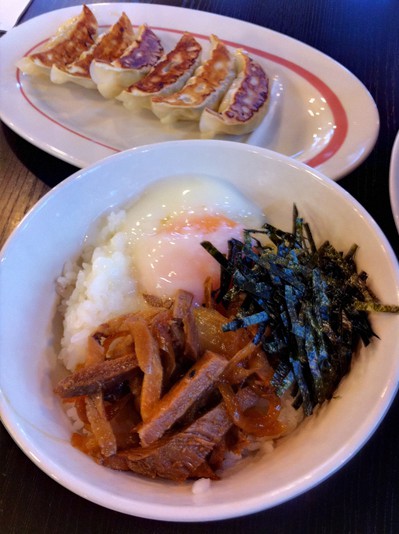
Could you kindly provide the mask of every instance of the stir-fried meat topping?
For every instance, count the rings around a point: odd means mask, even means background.
[[[138,366],[137,358],[133,355],[128,355],[114,360],[107,360],[89,367],[84,368],[75,372],[59,382],[55,389],[55,393],[61,397],[65,398],[93,394],[103,390],[109,389],[130,378]]]
[[[265,355],[242,331],[223,332],[220,325],[228,319],[211,307],[193,308],[191,294],[179,290],[173,303],[149,298],[150,305],[142,311],[119,316],[99,326],[89,338],[85,366],[64,379],[56,386],[55,391],[69,405],[73,404],[84,427],[84,432],[72,435],[72,443],[98,462],[113,469],[128,470],[150,477],[160,477],[178,481],[202,477],[217,478],[215,471],[221,467],[225,453],[230,450],[242,448],[249,431],[254,436],[274,436],[284,430],[278,419],[278,400],[269,384],[271,373]]]
[[[226,366],[228,362],[225,358],[214,353],[207,351],[204,355],[186,374],[183,378],[176,383],[162,398],[159,402],[155,404],[152,414],[149,420],[145,421],[138,431],[142,446],[147,446],[161,437],[167,429],[171,427],[190,407],[194,403],[209,392],[214,387],[216,382]]]
[[[135,472],[152,478],[159,477],[180,481],[192,478],[197,469],[204,468],[206,459],[215,447],[224,437],[233,424],[223,403],[221,403],[204,415],[200,417],[184,430],[161,442],[147,448],[137,447],[123,451],[118,455],[126,458],[129,469]],[[257,395],[248,388],[237,393],[237,401],[243,410],[248,409],[256,403]],[[207,466],[208,471],[212,472],[211,468]]]

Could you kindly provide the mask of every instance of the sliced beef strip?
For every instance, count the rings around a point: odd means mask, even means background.
[[[100,363],[76,371],[59,382],[54,390],[56,394],[63,398],[67,398],[84,395],[90,395],[102,390],[109,389],[121,382],[132,377],[138,366],[137,358],[133,355],[128,355],[117,359],[107,360]]]
[[[195,361],[199,358],[201,351],[198,332],[192,308],[187,313],[183,319],[183,327],[185,335],[185,343],[184,352],[187,358]]]
[[[179,481],[183,481],[189,478],[198,478],[198,473],[202,472],[204,463],[214,448],[224,437],[233,424],[223,403],[221,403],[198,419],[184,430],[170,438],[164,439],[146,448],[134,448],[121,451],[114,457],[106,460],[105,465],[118,469],[126,469],[127,465],[130,470],[142,475],[153,478],[159,477]],[[258,397],[251,389],[247,388],[240,391],[236,396],[241,409],[245,410],[255,404]],[[126,462],[121,458],[125,458]]]
[[[172,335],[170,331],[169,323],[171,318],[171,314],[169,310],[161,312],[155,316],[151,323],[151,327],[152,333],[156,340],[160,349],[163,367],[164,383],[167,386],[171,377],[176,369],[176,353]]]
[[[214,387],[215,383],[225,368],[228,362],[226,358],[215,353],[207,351],[191,368],[182,379],[173,386],[156,404],[148,420],[143,423],[138,429],[141,444],[144,448],[159,439],[164,433],[188,411],[190,407],[204,395],[207,395]]]
[[[173,320],[183,326],[185,336],[184,341],[184,352],[186,357],[195,361],[198,359],[200,352],[200,347],[197,329],[194,318],[192,305],[193,301],[193,295],[185,290],[178,290],[174,300],[174,304],[172,310]]]
[[[173,306],[172,310],[174,319],[178,319],[183,320],[186,315],[190,309],[192,304],[193,299],[193,295],[186,291],[182,290],[178,290],[175,297]]]
[[[104,458],[102,464],[103,465],[114,470],[123,471],[130,471],[127,458],[119,453],[118,453],[111,456],[107,457]]]

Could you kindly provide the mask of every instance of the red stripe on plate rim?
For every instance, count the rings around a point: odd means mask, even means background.
[[[304,79],[318,91],[326,101],[332,112],[334,121],[334,126],[332,136],[328,143],[320,152],[310,159],[305,161],[306,164],[314,168],[326,162],[336,154],[343,144],[347,136],[348,130],[348,120],[346,112],[339,98],[330,87],[317,76],[301,66],[289,60],[262,50],[236,42],[223,39],[223,42],[229,46],[246,50],[248,52],[283,66],[294,72]],[[56,120],[46,113],[33,103],[24,90],[20,76],[20,70],[16,69],[16,75],[18,86],[22,95],[32,108],[51,122],[71,133],[77,136],[114,152],[119,152],[121,150],[96,140],[68,127]],[[179,34],[185,33],[181,30],[159,27],[154,27],[154,31],[162,31]],[[30,48],[25,55],[26,57],[48,40],[46,39]],[[194,36],[198,38],[207,40],[209,36],[193,32],[189,32]]]

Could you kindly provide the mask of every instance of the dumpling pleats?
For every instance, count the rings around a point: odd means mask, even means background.
[[[119,57],[134,40],[134,34],[131,22],[125,13],[122,14],[117,22],[106,32],[100,36],[90,49],[82,53],[77,60],[67,65],[60,67],[56,65],[52,66],[50,79],[55,83],[60,84],[68,82],[73,82],[88,88],[96,88],[95,84],[91,78],[90,73],[90,66],[93,60],[104,60],[110,62]]]
[[[60,68],[62,68],[79,58],[81,54],[92,47],[97,37],[98,27],[97,19],[92,12],[87,6],[83,6],[81,13],[77,16],[70,19],[60,26],[52,38],[48,40],[42,49],[21,59],[17,63],[17,67],[23,72],[30,75],[42,75],[49,76],[52,66],[56,65]]]
[[[202,48],[196,39],[189,33],[184,33],[174,48],[161,59],[146,76],[120,93],[117,99],[122,101],[127,109],[146,108],[151,108],[151,97],[170,94],[180,89],[186,82],[200,63]]]
[[[219,133],[238,135],[250,133],[260,124],[267,111],[269,100],[269,79],[263,68],[243,51],[239,50],[236,52],[238,75],[223,99],[217,111],[207,108],[203,112],[200,121],[200,130],[204,137],[212,137]]]
[[[217,109],[223,96],[229,87],[236,75],[234,57],[225,45],[215,35],[210,36],[212,47],[209,59],[196,70],[194,74],[187,82],[181,90],[167,96],[152,97],[152,110],[157,117],[164,123],[171,123],[181,120],[191,120],[198,121],[204,109],[207,107],[211,109]]]
[[[139,29],[136,37],[132,44],[126,49],[120,57],[110,62],[103,59],[94,59],[90,66],[90,75],[100,93],[106,98],[114,98],[120,94],[123,90],[135,83],[149,72],[154,65],[159,61],[163,53],[163,46],[158,36],[144,23]]]

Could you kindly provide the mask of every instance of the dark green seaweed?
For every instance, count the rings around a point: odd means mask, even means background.
[[[332,398],[341,379],[349,372],[354,352],[360,341],[367,346],[373,337],[377,337],[372,329],[368,315],[370,311],[399,313],[399,306],[382,305],[367,286],[367,275],[364,271],[357,273],[355,261],[357,245],[353,245],[346,254],[338,251],[327,241],[317,248],[310,227],[299,215],[294,205],[292,232],[285,232],[267,223],[260,229],[248,229],[244,231],[243,243],[235,239],[230,242],[227,257],[207,241],[201,244],[221,265],[220,286],[214,295],[216,302],[221,303],[227,308],[239,298],[241,303],[235,317],[224,325],[224,331],[256,326],[254,343],[261,343],[274,370],[272,382],[279,396],[290,390],[294,398],[293,405],[297,408],[303,406],[305,415],[311,415],[316,405]],[[267,237],[269,244],[262,244]]]

